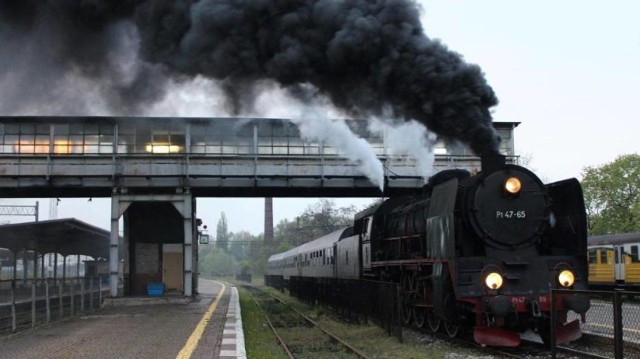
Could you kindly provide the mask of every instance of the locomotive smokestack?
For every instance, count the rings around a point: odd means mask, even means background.
[[[499,154],[494,154],[490,155],[485,155],[481,157],[481,170],[483,171],[490,170],[502,167],[506,164],[506,156]]]

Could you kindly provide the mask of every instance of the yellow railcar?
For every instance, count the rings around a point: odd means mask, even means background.
[[[609,289],[618,288],[632,290],[640,290],[640,232],[630,233],[593,236],[588,238],[589,276],[589,284],[591,288],[598,289]]]

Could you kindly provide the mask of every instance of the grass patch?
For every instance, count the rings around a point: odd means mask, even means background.
[[[248,358],[263,358],[267,359],[272,358],[288,358],[285,352],[279,344],[275,336],[269,327],[262,312],[251,298],[246,289],[238,287],[245,341],[245,347]]]
[[[261,287],[276,296],[285,300],[288,304],[304,313],[315,321],[322,327],[342,338],[370,358],[392,359],[405,358],[454,358],[458,359],[481,358],[487,358],[486,354],[467,348],[452,348],[450,343],[433,337],[417,338],[411,335],[405,335],[402,343],[395,337],[389,336],[385,330],[372,323],[365,325],[357,325],[344,322],[336,318],[331,308],[319,306],[313,306],[268,287]],[[242,308],[242,319],[244,323],[245,337],[248,358],[287,358],[286,353],[279,345],[275,336],[271,331],[262,313],[250,296],[247,290],[239,286],[240,300]],[[324,340],[316,340],[311,328],[306,328],[288,319],[283,321],[295,326],[290,328],[285,324],[279,322],[274,324],[280,334],[299,358],[353,358],[352,354],[345,353],[342,348]],[[274,307],[282,306],[283,313],[288,310],[282,304],[266,302],[267,306]],[[275,313],[279,309],[271,308]],[[271,320],[279,321],[276,317]]]

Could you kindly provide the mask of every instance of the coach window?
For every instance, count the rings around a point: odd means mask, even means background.
[[[600,264],[608,264],[607,257],[607,251],[605,250],[600,250]]]
[[[597,251],[595,250],[589,250],[588,253],[588,262],[591,264],[596,264],[597,262]]]
[[[639,254],[639,246],[637,245],[633,245],[635,246],[631,246],[631,257],[632,263],[639,263],[640,261]]]

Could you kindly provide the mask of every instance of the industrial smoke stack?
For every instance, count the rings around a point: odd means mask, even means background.
[[[269,246],[273,244],[273,198],[265,198],[265,212],[264,210],[265,215],[264,226],[264,239],[265,245]]]

